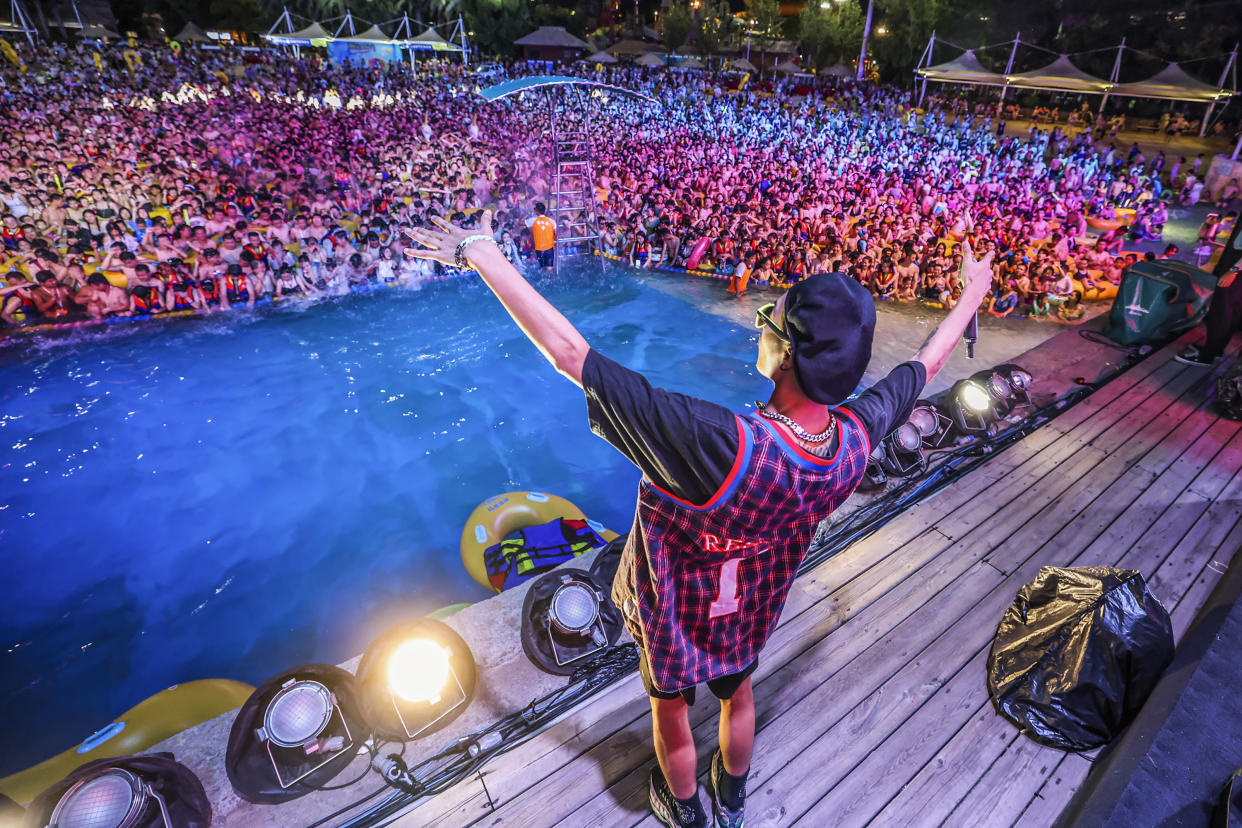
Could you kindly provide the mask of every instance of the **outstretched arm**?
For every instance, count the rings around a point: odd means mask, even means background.
[[[479,235],[489,237],[469,242],[463,249],[462,257],[468,264],[478,270],[483,279],[522,330],[559,372],[581,386],[583,365],[590,346],[568,319],[541,295],[506,259],[497,245],[492,240],[492,210],[484,213],[480,232],[465,230],[438,218],[433,219],[440,229],[421,227],[407,231],[407,235],[423,249],[407,248],[405,254],[412,257],[432,259],[454,267],[457,247],[470,236]]]
[[[975,260],[969,242],[963,242],[963,258],[961,277],[965,287],[958,303],[932,334],[913,359],[925,365],[927,381],[931,380],[943,367],[985,297],[991,285],[993,252],[989,252],[982,260]],[[967,219],[968,233],[973,229],[973,223]]]

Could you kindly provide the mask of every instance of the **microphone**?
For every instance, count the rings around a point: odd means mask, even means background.
[[[968,358],[973,359],[975,355],[974,351],[978,338],[978,311],[976,310],[966,328],[963,337],[967,344]]]

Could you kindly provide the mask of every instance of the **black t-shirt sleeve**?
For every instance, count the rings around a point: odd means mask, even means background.
[[[921,362],[911,361],[897,366],[884,378],[844,405],[857,415],[866,429],[873,449],[884,438],[907,420],[926,383],[926,368]]]
[[[609,442],[636,465],[651,483],[692,504],[701,505],[709,501],[723,483],[735,461],[738,447],[738,427],[735,415],[722,406],[692,397],[652,387],[645,377],[591,350],[583,367],[582,381],[592,431]]]

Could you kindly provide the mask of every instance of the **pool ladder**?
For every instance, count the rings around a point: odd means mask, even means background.
[[[557,226],[555,266],[558,273],[563,254],[578,253],[598,254],[600,233],[596,208],[593,150],[590,135],[590,98],[579,89],[571,88],[563,91],[567,98],[562,103],[576,102],[582,119],[567,131],[561,131],[559,113],[553,99],[552,104],[551,131],[554,151],[550,214]],[[604,260],[600,255],[601,269]]]

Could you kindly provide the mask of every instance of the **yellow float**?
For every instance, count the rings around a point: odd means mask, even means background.
[[[463,563],[467,571],[476,582],[493,592],[500,592],[489,581],[484,555],[486,549],[496,544],[517,530],[550,522],[558,518],[584,520],[596,532],[608,542],[619,536],[586,516],[572,502],[558,496],[532,491],[516,491],[497,495],[479,504],[468,517],[462,534],[460,548]]]
[[[174,685],[154,695],[125,712],[113,722],[90,736],[78,746],[31,767],[0,780],[0,792],[21,804],[26,803],[82,765],[95,760],[136,754],[187,729],[241,706],[254,691],[252,686],[242,682],[225,679],[205,679]]]

